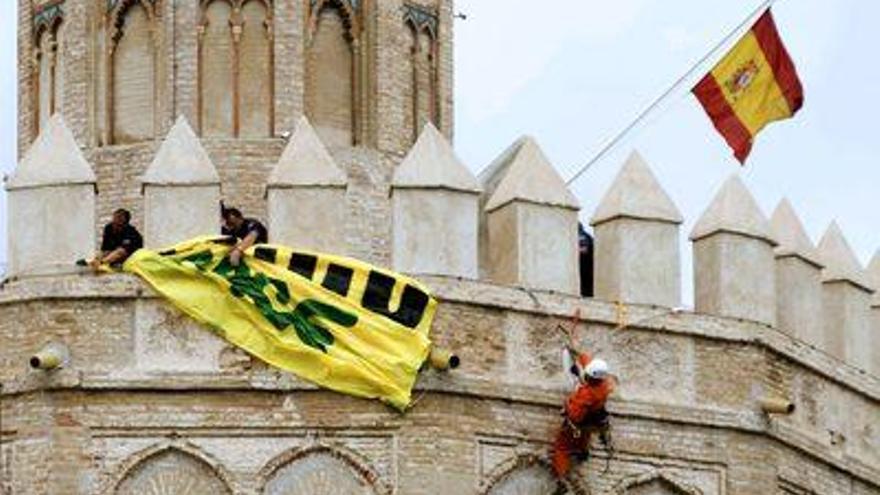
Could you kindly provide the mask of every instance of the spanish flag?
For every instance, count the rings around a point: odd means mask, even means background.
[[[803,90],[794,65],[781,40],[769,8],[761,16],[751,29],[711,71],[693,88],[693,92],[704,108],[715,126],[733,150],[736,158],[743,164],[750,153],[753,141],[758,132],[771,122],[791,117],[801,108],[803,101]]]

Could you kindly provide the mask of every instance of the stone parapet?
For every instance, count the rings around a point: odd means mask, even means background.
[[[749,319],[772,325],[776,323],[776,286],[773,248],[777,245],[771,234],[770,225],[753,198],[737,175],[733,175],[723,185],[709,206],[695,225],[690,235],[694,251],[695,305],[696,311],[725,316]]]
[[[681,301],[681,276],[679,246],[679,225],[684,221],[677,208],[662,188],[640,155],[635,151],[626,161],[591,219],[595,234],[594,283],[596,297],[607,300],[677,307]]]
[[[583,317],[578,343],[611,361],[622,383],[609,408],[615,420],[616,467],[681,450],[682,465],[696,473],[707,459],[727,473],[723,487],[737,476],[730,454],[697,451],[686,437],[703,438],[709,433],[726,445],[746,443],[757,452],[777,452],[771,465],[784,468],[791,462],[809,462],[813,470],[834,469],[868,487],[880,487],[880,461],[869,447],[877,440],[869,422],[880,401],[880,381],[766,325],[645,305],[627,306],[623,322],[618,305],[543,291],[530,291],[452,277],[426,276],[422,279],[441,300],[432,336],[438,344],[457,350],[463,366],[450,374],[423,373],[416,388],[417,405],[402,418],[376,403],[328,392],[255,361],[230,358],[231,349],[207,330],[186,322],[137,279],[123,274],[103,277],[80,276],[17,280],[0,289],[0,306],[8,318],[0,324],[3,340],[14,344],[0,349],[0,375],[3,385],[5,425],[9,432],[26,432],[20,421],[30,416],[26,409],[47,408],[49,418],[69,418],[84,428],[85,437],[105,444],[121,463],[129,455],[117,439],[140,438],[144,447],[172,437],[203,447],[202,438],[223,438],[216,451],[223,466],[234,452],[220,446],[231,440],[313,431],[333,445],[346,444],[376,467],[377,455],[355,439],[366,416],[374,434],[387,427],[397,432],[399,454],[408,459],[402,473],[418,470],[431,479],[438,464],[448,473],[473,472],[471,459],[458,470],[448,461],[434,458],[434,468],[416,462],[409,444],[421,438],[409,425],[432,426],[434,438],[453,440],[442,417],[453,408],[467,407],[468,416],[452,415],[468,445],[498,444],[492,425],[502,422],[507,433],[534,443],[531,451],[540,457],[558,421],[557,407],[567,388],[557,356],[564,337],[552,332],[556,322],[568,320],[576,308]],[[54,373],[23,370],[28,354],[49,339],[67,342],[72,352],[71,366]],[[787,396],[798,407],[791,416],[764,416],[757,402],[766,395]],[[98,480],[123,475],[110,460],[86,466]],[[586,474],[597,471],[591,466],[575,476],[594,488],[607,480]],[[421,493],[401,478],[387,481],[402,493]],[[654,445],[639,433],[645,427],[665,438],[663,445]],[[493,480],[488,471],[466,481],[467,486]],[[10,324],[22,310],[33,316],[24,324]],[[821,406],[840,403],[847,415]],[[17,445],[22,433],[13,433],[5,441]],[[469,448],[447,447],[466,457]],[[347,411],[340,417],[328,411]],[[600,462],[605,451],[596,450]]]

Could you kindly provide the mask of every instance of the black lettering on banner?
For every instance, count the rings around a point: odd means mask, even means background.
[[[288,267],[289,270],[309,280],[312,280],[317,266],[317,257],[312,255],[297,253],[292,253]]]
[[[353,274],[353,270],[350,268],[330,263],[322,283],[323,287],[344,297],[347,297]]]
[[[364,308],[387,317],[408,328],[415,328],[421,320],[429,301],[429,296],[424,292],[408,284],[404,288],[399,307],[396,312],[391,312],[389,308],[392,293],[396,280],[389,276],[372,270],[369,275],[366,288],[361,303]]]
[[[254,258],[262,260],[273,264],[276,262],[277,252],[276,248],[257,247],[254,252]]]

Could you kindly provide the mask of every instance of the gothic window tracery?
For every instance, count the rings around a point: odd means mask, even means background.
[[[272,7],[269,0],[202,0],[202,17],[198,27],[199,39],[199,122],[202,135],[209,137],[271,137],[274,133],[273,100],[274,96],[273,79],[274,68],[273,53],[273,30]]]
[[[63,60],[61,47],[63,26],[63,2],[53,2],[43,5],[36,10],[34,17],[34,73],[33,77],[34,125],[34,135],[44,128],[50,116],[61,109],[61,102],[63,95]]]
[[[414,4],[404,4],[404,22],[408,29],[409,41],[409,60],[405,62],[406,71],[410,73],[409,84],[405,91],[405,121],[414,141],[425,125],[430,122],[437,126],[439,120],[438,81],[438,45],[437,38],[438,18],[436,13]]]
[[[345,146],[355,144],[359,125],[356,109],[359,105],[360,73],[358,69],[360,61],[359,29],[357,15],[358,2],[342,0],[311,0],[308,25],[305,97],[306,113],[319,134],[327,145]]]
[[[109,3],[107,82],[105,109],[107,116],[108,141],[112,143],[130,143],[154,139],[156,130],[157,106],[157,26],[158,0],[114,0]]]

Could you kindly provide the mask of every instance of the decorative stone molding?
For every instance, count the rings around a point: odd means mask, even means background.
[[[557,493],[561,495],[587,495],[591,492],[581,484],[581,480],[572,480],[573,476],[563,480],[557,480],[553,474],[551,465],[545,454],[531,453],[516,456],[502,463],[494,468],[485,479],[477,492],[484,495],[517,495],[521,493]],[[528,473],[529,470],[543,471],[547,476],[533,476],[527,477],[530,491],[519,491],[517,486],[507,487],[505,483],[516,483],[515,477],[520,473]],[[552,491],[561,488],[565,491]],[[539,492],[540,489],[550,489],[544,490]]]
[[[633,489],[654,483],[658,483],[677,495],[703,495],[702,491],[698,489],[679,482],[667,474],[662,472],[650,472],[626,478],[616,485],[610,493],[614,495],[627,495]]]
[[[340,9],[347,32],[350,41],[355,42],[359,37],[360,32],[359,11],[359,0],[310,0],[310,7],[307,35],[308,44],[310,44],[318,24],[318,15],[325,6],[335,6]]]
[[[57,28],[57,24],[63,20],[64,14],[64,6],[65,0],[57,0],[42,5],[36,8],[34,13],[33,20],[34,29],[33,30],[35,40],[39,39],[42,31],[47,29],[51,31]]]
[[[409,23],[417,32],[424,30],[430,33],[433,38],[437,37],[439,21],[437,11],[419,5],[406,2],[403,6],[403,19],[405,23]]]
[[[152,460],[168,454],[177,454],[185,456],[204,466],[217,482],[215,489],[220,488],[220,493],[214,491],[213,495],[232,495],[233,478],[221,463],[195,445],[185,440],[177,439],[168,439],[157,443],[133,454],[123,461],[113,472],[101,493],[108,495],[118,495],[126,482],[140,468],[144,466]],[[154,489],[159,490],[153,493],[141,492],[145,495],[162,495],[167,492],[161,490],[172,487],[161,486],[157,485]],[[178,481],[170,477],[163,481],[172,484]],[[189,485],[185,485],[177,488],[184,488]],[[174,491],[166,493],[179,493]]]
[[[310,457],[323,455],[328,456],[350,468],[353,474],[371,488],[372,492],[378,495],[391,495],[394,491],[389,484],[382,480],[378,473],[369,464],[367,460],[363,459],[355,453],[343,447],[321,443],[316,443],[309,446],[289,450],[275,457],[264,466],[256,476],[257,481],[258,493],[269,493],[270,484],[277,474],[285,468]],[[324,495],[324,492],[309,492],[318,495]]]

